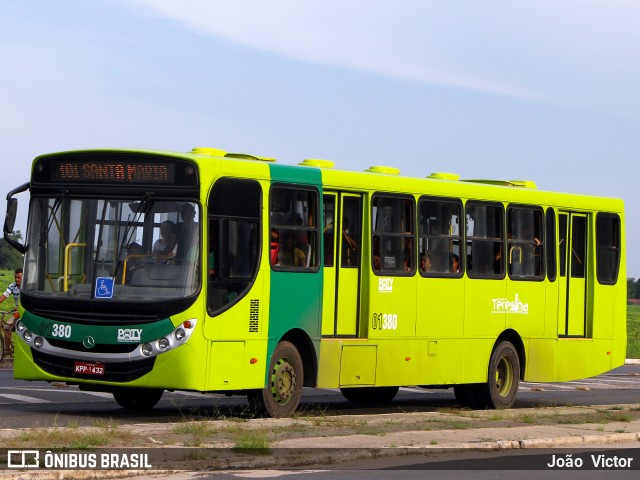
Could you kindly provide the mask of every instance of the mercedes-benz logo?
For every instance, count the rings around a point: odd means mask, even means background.
[[[95,344],[95,339],[91,336],[86,336],[83,340],[83,344],[85,348],[90,349],[94,348],[96,343]]]

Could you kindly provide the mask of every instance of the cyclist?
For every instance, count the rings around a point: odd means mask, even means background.
[[[23,272],[22,268],[17,268],[14,273],[15,282],[11,283],[6,290],[4,294],[0,295],[0,303],[4,302],[9,296],[13,295],[16,308],[18,307],[19,296],[20,294],[20,289],[22,278]]]

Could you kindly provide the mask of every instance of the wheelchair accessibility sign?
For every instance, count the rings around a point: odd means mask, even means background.
[[[94,294],[96,299],[109,299],[113,297],[114,285],[114,278],[110,277],[97,277],[96,279],[95,290]]]

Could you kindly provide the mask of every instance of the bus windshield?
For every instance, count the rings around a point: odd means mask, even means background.
[[[33,198],[30,206],[24,276],[21,293],[34,298],[60,298],[114,302],[131,300],[155,302],[187,297],[197,293],[199,286],[200,235],[199,208],[196,202],[160,199],[147,195],[141,198],[119,199],[71,198],[62,192],[56,196]]]

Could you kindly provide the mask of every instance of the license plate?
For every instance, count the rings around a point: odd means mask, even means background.
[[[92,363],[76,361],[74,364],[74,373],[92,375],[97,375],[101,376],[104,375],[104,364],[100,363]]]

